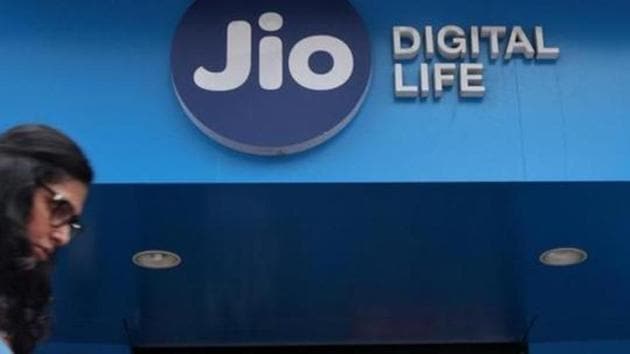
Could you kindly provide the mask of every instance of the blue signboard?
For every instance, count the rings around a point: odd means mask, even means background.
[[[630,109],[627,96],[630,91],[630,61],[626,59],[629,3],[613,0],[564,3],[541,0],[526,2],[445,0],[438,2],[361,0],[300,2],[279,1],[150,1],[85,3],[78,0],[50,3],[28,0],[2,3],[0,17],[7,30],[1,42],[0,128],[26,122],[48,123],[66,132],[82,145],[96,168],[98,183],[362,182],[545,181],[630,181],[629,151]],[[289,66],[292,51],[303,39],[321,35],[337,38],[350,48],[354,64],[352,74],[341,86],[324,92],[315,89]],[[227,67],[228,27],[233,24],[251,29],[250,73],[239,87],[228,91],[211,91],[207,81],[194,82],[195,72],[222,73]],[[296,152],[336,133],[360,105],[359,112],[334,139],[302,153],[270,158],[240,153],[216,143],[190,122],[175,93],[201,128],[228,145],[267,154]],[[483,97],[465,97],[460,74],[474,65],[484,65],[480,82],[468,74],[469,83],[485,89]],[[332,67],[333,57],[325,51],[314,51],[307,60],[311,71],[325,75]],[[465,31],[466,54],[449,60],[440,51],[440,30],[447,46],[456,46],[461,37],[456,26]],[[537,60],[543,48],[559,48],[558,60]],[[395,30],[401,28],[401,46],[409,56],[396,55]],[[492,49],[494,35],[484,36],[484,27],[495,26],[498,48]],[[259,47],[272,48],[281,41],[282,53],[271,51],[261,56]],[[272,59],[282,57],[282,71]],[[303,56],[293,60],[305,68]],[[438,76],[443,90],[435,90]]]

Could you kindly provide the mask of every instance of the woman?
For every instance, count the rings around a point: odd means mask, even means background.
[[[81,230],[80,217],[89,186],[93,178],[93,172],[86,157],[75,143],[57,130],[42,125],[22,125],[9,130],[0,136],[0,354],[7,353],[24,354],[32,352],[38,340],[46,335],[49,324],[49,307],[51,299],[50,274],[53,256],[56,249],[67,244],[73,235]]]

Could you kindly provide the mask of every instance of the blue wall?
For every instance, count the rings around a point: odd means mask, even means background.
[[[600,341],[598,342],[574,342],[552,343],[535,343],[530,345],[530,354],[600,354],[624,354],[630,352],[630,341]]]
[[[579,342],[557,343],[535,343],[530,345],[530,354],[625,354],[630,352],[630,342],[626,341],[608,341],[604,342]],[[87,353],[92,354],[129,354],[130,350],[124,346],[117,346],[98,344],[78,344],[56,343],[51,343],[41,347],[36,354],[83,354]]]
[[[127,182],[392,181],[465,181],[630,180],[630,118],[627,94],[630,90],[629,34],[630,24],[626,19],[630,5],[621,0],[552,2],[541,0],[522,2],[491,0],[477,2],[446,0],[438,2],[353,0],[368,28],[373,42],[373,82],[365,103],[355,120],[339,135],[322,146],[304,154],[282,158],[258,158],[230,151],[211,141],[190,123],[174,96],[169,77],[169,44],[179,19],[191,1],[152,0],[126,1],[82,1],[46,2],[29,0],[0,2],[0,21],[4,28],[0,50],[0,97],[5,98],[0,108],[0,129],[25,120],[56,124],[80,140],[96,164],[99,182]],[[481,101],[461,101],[452,90],[440,101],[402,101],[393,99],[391,32],[392,25],[451,25],[520,24],[530,29],[535,25],[544,25],[548,45],[561,47],[561,57],[556,63],[544,64],[516,59],[509,62],[486,63],[487,96]]]
[[[91,344],[85,343],[48,343],[39,347],[35,354],[131,354],[131,350],[127,346],[117,345],[112,345],[92,343]]]

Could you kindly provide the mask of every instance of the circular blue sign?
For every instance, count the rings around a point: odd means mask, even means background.
[[[361,18],[347,0],[320,0],[307,3],[293,0],[198,0],[184,14],[174,37],[171,54],[172,78],[177,95],[188,116],[203,131],[219,143],[239,151],[260,155],[275,155],[296,153],[313,147],[332,137],[348,124],[357,112],[367,91],[371,74],[370,46],[367,32]]]

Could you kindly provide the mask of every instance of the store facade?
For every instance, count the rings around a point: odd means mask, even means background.
[[[489,342],[529,342],[531,353],[561,352],[587,340],[601,352],[622,352],[630,330],[625,300],[630,288],[624,281],[630,270],[624,256],[629,248],[630,174],[630,82],[628,5],[620,1],[507,2],[503,1],[321,1],[311,4],[288,1],[69,1],[54,3],[3,1],[0,14],[4,28],[0,56],[1,129],[24,122],[48,123],[70,134],[85,148],[98,174],[86,217],[93,227],[60,257],[57,275],[57,328],[48,348],[124,352],[127,345],[243,345]],[[130,259],[136,252],[157,248],[181,254],[182,266],[163,273],[135,268]],[[538,256],[547,249],[566,246],[587,250],[590,259],[574,268],[549,268],[539,263]]]

